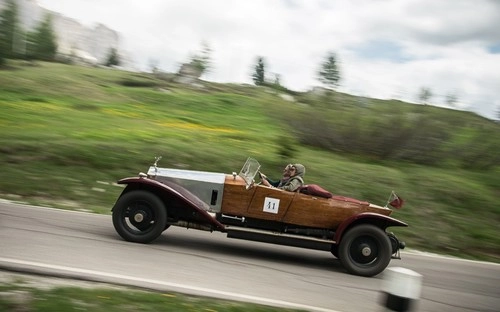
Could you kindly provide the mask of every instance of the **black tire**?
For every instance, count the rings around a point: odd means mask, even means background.
[[[392,254],[391,242],[385,231],[371,224],[363,224],[352,227],[342,238],[338,250],[339,260],[348,272],[355,275],[370,277],[381,273],[388,265],[391,259]]]
[[[136,190],[123,194],[117,201],[113,209],[112,218],[115,229],[120,236],[127,241],[141,243],[149,243],[159,237],[164,230],[168,227],[167,222],[167,211],[162,201],[157,196],[150,192],[142,190]]]

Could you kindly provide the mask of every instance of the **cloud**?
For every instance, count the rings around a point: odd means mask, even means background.
[[[203,78],[221,82],[251,82],[252,67],[257,57],[262,55],[267,61],[269,74],[278,73],[284,86],[301,91],[320,84],[316,79],[319,66],[330,50],[337,54],[342,77],[340,90],[369,97],[394,98],[415,101],[420,87],[428,87],[436,94],[435,101],[443,103],[447,94],[453,93],[457,95],[460,105],[493,119],[500,99],[497,89],[500,82],[500,0],[464,0],[446,1],[424,0],[315,0],[264,0],[242,1],[218,0],[186,0],[182,1],[164,0],[123,0],[119,2],[108,0],[37,0],[44,6],[86,23],[100,22],[120,32],[125,48],[142,68],[146,69],[151,59],[157,60],[160,68],[167,71],[176,71],[182,62],[186,62],[191,54],[200,51],[202,42],[207,42],[213,51],[213,69]]]

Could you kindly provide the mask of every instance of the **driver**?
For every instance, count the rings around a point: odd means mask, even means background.
[[[277,181],[268,180],[267,176],[259,172],[262,183],[266,186],[271,187],[276,187],[276,188],[293,192],[298,190],[302,186],[305,184],[303,179],[305,174],[305,167],[301,164],[289,164],[283,169],[283,174],[281,180]]]

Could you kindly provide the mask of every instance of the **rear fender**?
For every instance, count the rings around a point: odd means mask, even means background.
[[[181,186],[172,182],[162,183],[152,179],[137,177],[123,178],[116,183],[127,185],[120,197],[124,194],[130,191],[139,189],[144,190],[149,190],[160,197],[162,201],[167,202],[167,198],[174,197],[185,205],[186,209],[191,209],[197,213],[217,230],[222,231],[226,228],[224,225],[218,221],[207,211],[209,206],[188,190]]]
[[[368,212],[364,212],[353,216],[345,220],[340,224],[335,232],[334,239],[337,244],[339,244],[341,240],[343,235],[347,230],[355,225],[363,223],[368,224],[372,224],[380,228],[385,231],[387,227],[394,226],[402,226],[406,227],[408,224],[388,216],[383,215],[375,213]]]

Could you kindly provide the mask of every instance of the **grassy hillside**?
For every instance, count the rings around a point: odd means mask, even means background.
[[[500,240],[497,229],[500,218],[500,207],[496,200],[500,192],[500,168],[490,165],[487,170],[467,169],[462,160],[450,158],[437,165],[422,165],[401,157],[385,157],[381,154],[355,154],[321,137],[328,133],[341,137],[347,148],[357,142],[348,139],[365,140],[368,134],[375,140],[379,124],[373,120],[356,125],[352,116],[365,121],[371,116],[383,116],[387,111],[396,112],[410,121],[417,106],[406,103],[357,98],[346,94],[335,94],[333,98],[294,93],[295,102],[286,101],[273,89],[238,85],[206,83],[202,86],[190,87],[159,79],[148,74],[132,73],[114,70],[45,63],[33,65],[14,63],[8,69],[0,70],[0,197],[13,200],[68,209],[108,213],[121,190],[114,181],[147,170],[157,156],[162,155],[161,166],[231,173],[239,170],[246,158],[250,156],[260,160],[266,175],[278,177],[285,162],[301,162],[307,167],[306,182],[319,184],[336,194],[353,197],[384,205],[391,191],[395,190],[408,202],[404,208],[395,212],[393,216],[410,224],[409,228],[393,228],[394,232],[411,248],[499,262],[500,258]],[[428,107],[425,112],[425,120],[440,121],[438,128],[462,135],[453,137],[443,152],[452,153],[478,149],[468,144],[466,132],[484,130],[488,137],[499,133],[497,125],[473,114]],[[344,132],[334,132],[324,124],[325,120],[340,121],[346,122]],[[422,157],[433,151],[421,151]],[[463,125],[480,125],[467,128]]]

